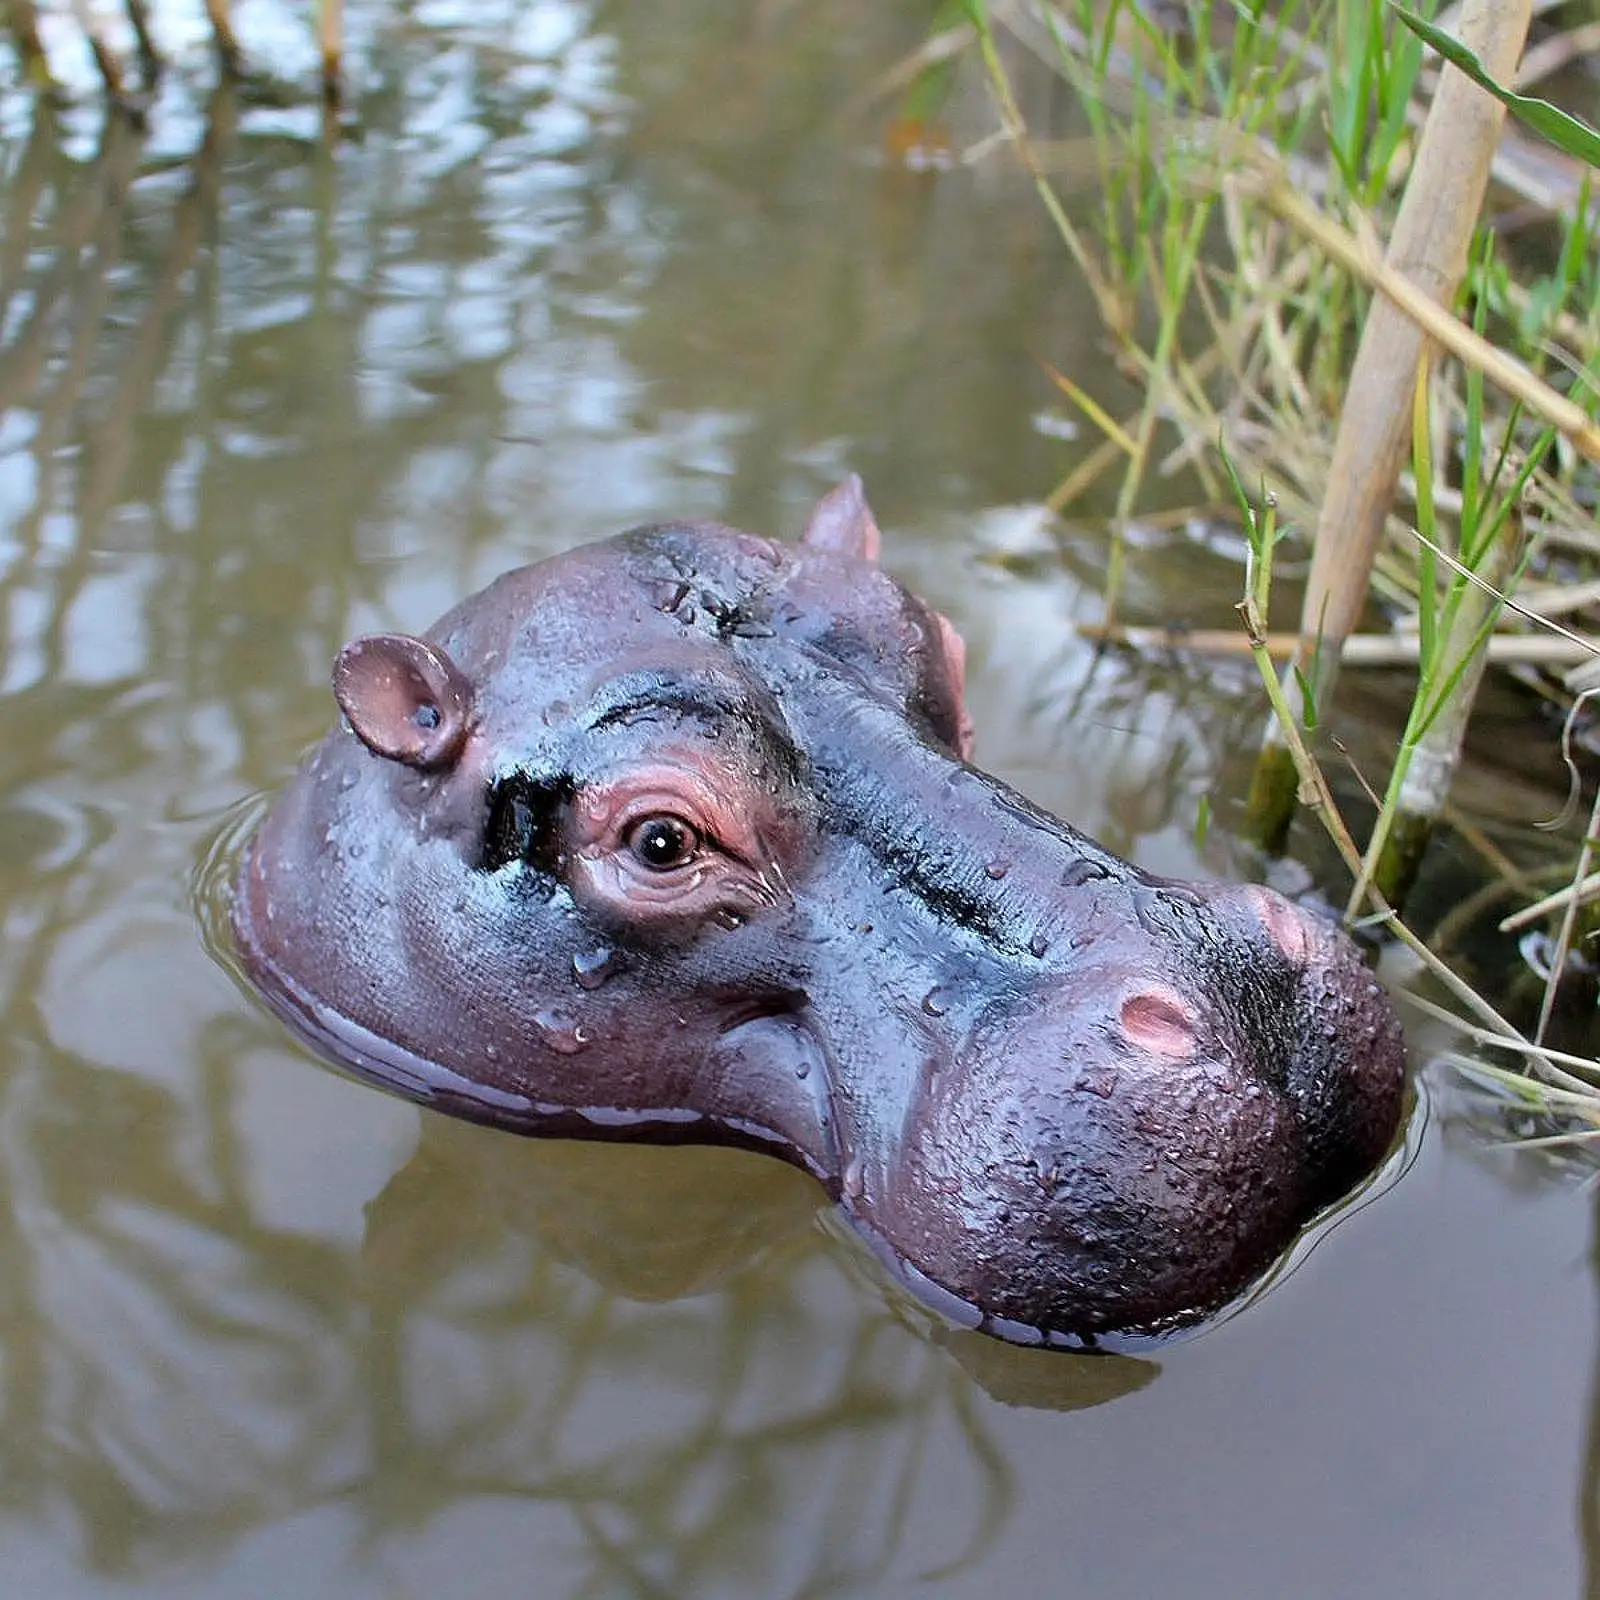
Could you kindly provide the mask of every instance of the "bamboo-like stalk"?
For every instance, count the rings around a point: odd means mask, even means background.
[[[1300,682],[1308,683],[1315,704],[1326,704],[1335,682],[1340,647],[1356,625],[1410,435],[1412,391],[1425,337],[1418,323],[1387,296],[1375,297],[1366,320],[1342,411],[1302,614],[1300,647],[1283,676],[1284,697],[1298,718],[1306,714]],[[1427,118],[1389,244],[1388,264],[1432,299],[1448,306],[1460,286],[1504,114],[1501,104],[1453,68],[1446,68]],[[1526,39],[1532,0],[1465,0],[1460,35],[1495,79],[1509,82]],[[1269,726],[1251,787],[1250,803],[1255,829],[1268,846],[1280,847],[1294,810],[1298,778],[1279,723]]]
[[[1294,188],[1285,172],[1256,154],[1257,176],[1252,178],[1262,201],[1310,237],[1317,247],[1404,315],[1420,340],[1432,340],[1469,367],[1479,371],[1535,417],[1549,423],[1569,439],[1585,458],[1600,466],[1600,429],[1583,409],[1531,371],[1526,365],[1472,329],[1395,265],[1370,253],[1358,238],[1319,213]],[[1359,612],[1361,594],[1355,595],[1355,610]]]

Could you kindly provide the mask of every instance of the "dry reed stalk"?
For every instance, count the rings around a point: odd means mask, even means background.
[[[1360,617],[1374,560],[1410,437],[1412,391],[1426,336],[1414,317],[1387,292],[1372,302],[1359,345],[1335,441],[1334,455],[1316,536],[1299,646],[1282,681],[1287,704],[1303,717],[1302,677],[1317,703],[1325,703],[1333,687],[1340,648]],[[1451,304],[1462,280],[1504,115],[1501,104],[1454,69],[1446,69],[1424,127],[1388,248],[1389,269],[1440,307]],[[1465,0],[1460,36],[1496,80],[1510,80],[1525,42],[1532,0]],[[1270,722],[1250,798],[1257,827],[1268,843],[1281,843],[1294,809],[1298,779],[1278,722]]]
[[[1078,635],[1097,642],[1113,644],[1142,653],[1181,652],[1204,655],[1235,656],[1251,653],[1251,640],[1233,630],[1172,628],[1084,623],[1077,626]],[[1491,664],[1561,668],[1593,661],[1600,646],[1575,637],[1499,632],[1489,637],[1484,653]],[[1359,667],[1384,667],[1416,663],[1420,652],[1420,637],[1412,631],[1389,634],[1353,633],[1346,641],[1344,664]],[[1297,634],[1265,633],[1260,642],[1275,662],[1292,659],[1299,641]]]

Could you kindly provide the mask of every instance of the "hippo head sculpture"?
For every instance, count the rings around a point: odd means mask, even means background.
[[[780,1155],[816,1175],[851,1223],[912,1288],[948,1317],[1015,1341],[1085,1348],[1168,1331],[1214,1311],[1268,1267],[1309,1219],[1371,1171],[1393,1141],[1402,1103],[1403,1049],[1391,1006],[1345,935],[1264,888],[1174,882],[1144,875],[970,764],[961,642],[948,622],[878,570],[878,530],[855,478],[819,502],[797,547],[702,522],[650,525],[503,576],[419,637],[380,634],[347,645],[333,671],[344,716],[265,817],[238,870],[232,920],[247,976],[300,1035],[348,1069],[443,1111],[527,1134],[734,1143]]]

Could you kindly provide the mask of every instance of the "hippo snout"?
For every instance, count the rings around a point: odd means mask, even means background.
[[[1330,919],[1300,909],[1266,887],[1249,886],[1236,891],[1257,912],[1269,936],[1298,975],[1295,1009],[1296,1026],[1287,1080],[1303,1142],[1309,1203],[1321,1207],[1338,1199],[1377,1165],[1392,1143],[1401,1108],[1404,1049],[1400,1026],[1389,998],[1352,941]]]
[[[653,525],[506,575],[418,636],[379,634],[346,646],[333,677],[344,718],[278,799],[250,844],[235,886],[234,930],[247,973],[280,1014],[319,1050],[366,1077],[444,1110],[527,1134],[741,1144],[795,1162],[817,1177],[876,1250],[945,1312],[1014,1341],[1082,1346],[1122,1334],[1158,1334],[1214,1312],[1265,1270],[1310,1219],[1372,1171],[1394,1139],[1401,1111],[1404,1051],[1391,1005],[1345,934],[1267,890],[1151,878],[970,764],[962,645],[948,622],[877,569],[878,528],[853,478],[818,504],[797,547],[698,522]]]
[[[885,1172],[881,1190],[847,1202],[955,1305],[966,1305],[988,1330],[1022,1342],[1093,1345],[1116,1333],[1161,1333],[1214,1311],[1270,1266],[1304,1224],[1373,1169],[1392,1143],[1401,1107],[1404,1049],[1389,1001],[1349,940],[1334,926],[1261,888],[1195,893],[1189,886],[1171,886],[1182,916],[1121,920],[1097,938],[1078,930],[1077,962],[988,1011],[953,1061],[930,1073],[925,1096],[913,1103],[902,1160]],[[1190,941],[1174,947],[1162,935],[1176,923]]]

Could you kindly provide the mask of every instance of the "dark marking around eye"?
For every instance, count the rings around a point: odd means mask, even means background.
[[[560,814],[576,790],[571,778],[542,779],[518,771],[497,778],[489,789],[481,868],[492,873],[517,860],[553,879],[562,866],[559,832]]]

